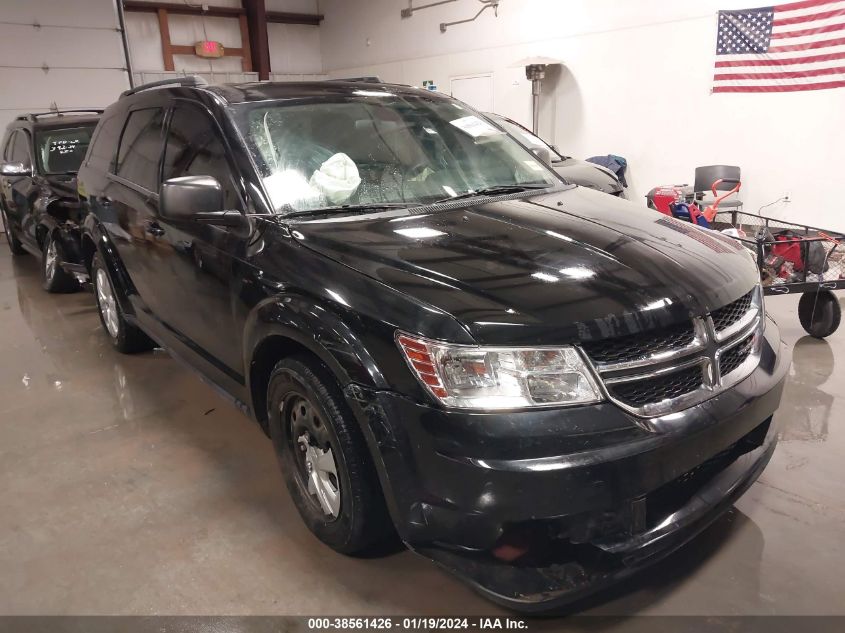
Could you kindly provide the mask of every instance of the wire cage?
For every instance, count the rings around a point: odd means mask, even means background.
[[[736,210],[725,210],[717,213],[711,228],[717,230],[736,229],[742,242],[755,253],[761,272],[761,277],[766,294],[785,294],[791,292],[803,292],[822,289],[833,290],[845,288],[845,234]]]

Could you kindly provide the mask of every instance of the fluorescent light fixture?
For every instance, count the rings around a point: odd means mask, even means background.
[[[350,305],[345,299],[344,297],[335,291],[327,288],[326,291],[330,296],[343,305],[349,307]]]
[[[392,97],[396,95],[390,92],[382,91],[360,90],[356,90],[352,93],[359,96],[384,97]]]
[[[394,232],[403,236],[413,239],[431,238],[446,235],[445,232],[440,231],[426,227],[413,227],[409,228],[397,229]]]
[[[559,278],[553,275],[543,272],[534,272],[531,276],[539,280],[551,283],[559,281]]]
[[[572,242],[572,238],[569,237],[551,230],[546,230],[546,233],[551,236],[565,241]]]
[[[559,272],[564,275],[573,279],[587,279],[595,276],[595,272],[584,267],[568,267],[560,269]]]
[[[665,307],[667,307],[673,303],[671,299],[665,298],[654,301],[648,304],[641,309],[646,310],[653,310]]]

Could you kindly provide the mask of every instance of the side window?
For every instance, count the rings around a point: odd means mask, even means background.
[[[107,119],[102,120],[98,125],[95,131],[94,138],[86,156],[86,164],[95,163],[107,171],[111,172],[116,155],[122,124],[124,120],[122,116],[112,116]]]
[[[224,191],[224,203],[226,209],[238,209],[242,207],[239,197],[235,189],[230,168],[218,129],[207,113],[193,106],[180,104],[175,107],[172,116],[166,145],[163,166],[163,179],[187,176],[211,176],[217,179]]]
[[[3,159],[8,162],[12,160],[12,151],[16,134],[13,130],[12,133],[7,138],[3,153]]]
[[[161,138],[163,119],[163,110],[159,108],[131,111],[120,139],[115,174],[150,191],[158,191],[158,179],[157,175],[161,146]]]
[[[11,160],[14,162],[19,162],[28,167],[31,166],[31,159],[29,145],[29,135],[23,131],[18,131],[15,135],[14,145],[12,149],[12,153]]]

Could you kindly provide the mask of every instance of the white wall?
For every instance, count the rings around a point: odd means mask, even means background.
[[[267,28],[272,72],[287,75],[322,73],[320,27],[303,25],[269,24]],[[133,67],[136,73],[144,73],[145,77],[164,71],[157,15],[153,13],[126,12],[125,19]],[[175,45],[192,45],[199,40],[208,39],[221,42],[225,47],[240,48],[242,44],[238,20],[233,18],[218,18],[170,14],[169,19],[171,43]],[[205,59],[190,55],[175,55],[174,65],[177,72],[191,72],[223,75],[222,81],[241,81],[242,62],[240,57],[227,57],[216,59]],[[301,13],[317,13],[317,0],[266,0],[267,10]],[[241,7],[240,0],[214,0],[206,3],[216,6]]]
[[[50,0],[6,1],[0,2],[0,85],[0,130],[4,130],[8,122],[20,114],[47,111],[53,104],[62,109],[106,106],[114,100],[120,92],[128,87],[128,83],[114,0],[78,0],[58,3]]]
[[[750,211],[787,194],[793,202],[768,208],[765,213],[845,231],[845,215],[839,211],[838,186],[842,179],[837,168],[845,138],[845,90],[753,95],[710,94],[714,58],[716,10],[753,6],[748,0],[501,0],[498,19],[488,10],[476,22],[452,27],[441,35],[439,23],[473,16],[480,4],[467,0],[419,11],[410,19],[400,19],[400,9],[408,6],[407,0],[320,0],[326,18],[320,29],[324,68],[332,77],[377,74],[386,80],[417,85],[430,78],[447,92],[451,76],[493,72],[494,110],[528,124],[530,120],[530,87],[521,68],[510,67],[518,60],[537,54],[563,59],[566,65],[546,79],[540,132],[567,153],[581,157],[614,152],[630,159],[630,198],[640,200],[653,185],[692,181],[695,166],[716,163],[737,164],[743,168],[743,199]]]

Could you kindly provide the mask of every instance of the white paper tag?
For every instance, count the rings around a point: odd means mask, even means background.
[[[534,171],[545,171],[545,169],[540,165],[537,162],[529,160],[526,160],[522,162],[530,169]]]
[[[504,134],[504,133],[476,116],[471,115],[453,120],[450,123],[474,138],[478,138]]]

